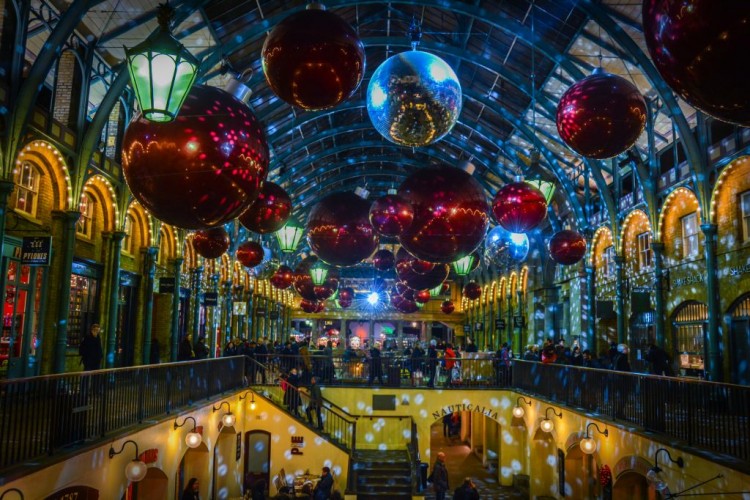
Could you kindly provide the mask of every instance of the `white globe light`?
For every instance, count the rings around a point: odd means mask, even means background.
[[[187,446],[191,448],[195,448],[199,446],[202,441],[202,437],[200,433],[194,432],[189,432],[186,436],[185,441]]]
[[[580,448],[583,453],[588,454],[592,454],[596,451],[597,445],[593,438],[585,438],[580,441]]]
[[[520,406],[517,406],[513,408],[512,413],[515,418],[521,418],[523,417],[525,413],[524,409]]]
[[[379,294],[376,292],[372,292],[368,295],[367,300],[367,302],[371,305],[376,305],[379,301]]]
[[[543,431],[548,433],[552,431],[554,429],[554,425],[552,421],[549,419],[545,419],[541,421],[540,426],[540,427]]]
[[[125,474],[128,480],[132,482],[138,482],[142,480],[146,476],[147,472],[147,465],[143,462],[139,460],[133,460],[129,462],[125,469]]]
[[[250,405],[250,409],[253,410],[257,409],[256,408],[256,403],[253,401],[251,401]]]
[[[225,427],[231,427],[235,424],[236,417],[230,412],[231,413],[226,413],[222,418],[222,422]]]

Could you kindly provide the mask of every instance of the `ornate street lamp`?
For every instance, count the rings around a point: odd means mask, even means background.
[[[168,122],[175,119],[195,80],[200,62],[171,34],[170,25],[175,10],[167,3],[159,5],[157,17],[161,29],[158,33],[131,49],[125,49],[130,79],[143,115],[148,120],[156,122]]]
[[[548,205],[552,199],[556,188],[554,183],[540,179],[535,179],[531,180],[525,180],[526,183],[538,189],[543,195]]]
[[[472,253],[452,263],[455,271],[457,275],[462,276],[466,276],[471,272],[476,256]]]
[[[319,286],[324,284],[328,273],[328,269],[323,262],[319,261],[309,269],[310,274],[312,281],[314,285]]]
[[[290,218],[285,225],[285,226],[275,233],[277,238],[281,251],[285,253],[290,253],[295,251],[302,238],[304,231],[303,226],[293,218]]]

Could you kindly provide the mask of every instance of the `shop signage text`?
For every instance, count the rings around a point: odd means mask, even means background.
[[[218,293],[216,292],[205,292],[203,298],[203,305],[206,306],[217,306],[218,304]]]
[[[495,328],[500,330],[504,330],[506,327],[506,323],[504,319],[496,319],[495,322]]]
[[[175,293],[175,278],[171,277],[163,277],[159,279],[159,294]]]
[[[491,408],[487,408],[483,406],[476,405],[476,406],[471,403],[459,403],[461,404],[449,405],[444,407],[436,411],[432,411],[432,415],[435,420],[443,419],[442,418],[447,415],[451,415],[455,412],[469,411],[479,413],[487,417],[497,420],[498,418],[498,413]]]
[[[750,273],[750,264],[746,264],[742,266],[733,266],[729,268],[729,274],[732,276],[738,276],[743,274]]]
[[[21,260],[23,265],[38,266],[47,266],[50,264],[51,250],[51,236],[44,236],[40,237],[23,237],[22,243]]]
[[[672,284],[673,288],[695,284],[705,282],[706,276],[705,272],[692,275],[682,278],[678,278],[673,280]]]
[[[304,436],[291,436],[291,449],[290,451],[291,455],[303,455],[302,449],[305,445],[304,440]]]

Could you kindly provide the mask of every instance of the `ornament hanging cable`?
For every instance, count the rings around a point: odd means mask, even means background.
[[[530,169],[536,168],[535,162],[538,163],[539,159],[539,154],[537,146],[536,110],[535,58],[535,2],[532,0],[531,5],[531,32],[532,38],[531,53],[532,69],[531,74],[532,96],[531,102],[532,110],[532,122],[533,140],[532,149],[530,153]]]
[[[421,40],[422,36],[421,24],[417,22],[416,17],[417,16],[413,16],[408,32],[410,38],[412,50],[416,50]]]

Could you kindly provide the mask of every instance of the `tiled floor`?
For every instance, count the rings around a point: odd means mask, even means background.
[[[459,442],[458,438],[450,439],[442,436],[442,425],[434,425],[431,431],[431,466],[440,450],[446,454],[446,465],[448,470],[450,491],[446,498],[451,499],[453,491],[462,484],[466,477],[471,477],[479,492],[481,499],[495,499],[499,500],[510,499],[519,499],[524,498],[511,487],[504,487],[498,484],[498,473],[496,469],[490,470],[482,466],[481,461],[475,454],[471,453],[469,446]],[[430,483],[425,496],[426,500],[434,500],[435,496]]]

